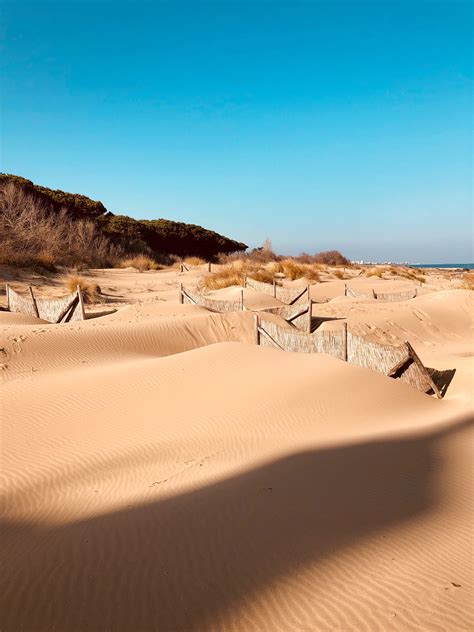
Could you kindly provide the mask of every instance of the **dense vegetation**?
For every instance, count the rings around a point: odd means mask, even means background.
[[[64,219],[65,214],[73,222],[81,221],[94,224],[95,230],[118,249],[128,252],[143,252],[162,260],[168,255],[185,256],[199,256],[209,260],[215,259],[218,254],[243,251],[248,247],[244,244],[233,240],[199,226],[164,219],[148,220],[137,220],[124,215],[115,215],[107,210],[100,201],[95,201],[83,195],[68,193],[39,186],[22,177],[8,174],[0,174],[0,190],[4,190],[9,184],[10,194],[13,187],[41,207],[41,214],[61,215]]]

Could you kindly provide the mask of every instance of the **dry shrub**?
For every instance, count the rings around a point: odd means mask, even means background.
[[[333,250],[329,251],[325,251],[315,254],[313,262],[320,263],[328,265],[333,265],[350,266],[351,262],[337,250]]]
[[[426,281],[425,277],[419,273],[419,270],[415,270],[408,268],[400,268],[397,272],[398,276],[419,282],[420,283],[425,283]]]
[[[193,256],[195,257],[188,257],[184,259],[184,263],[191,266],[198,266],[203,265],[207,263],[204,259],[197,257]]]
[[[203,277],[200,282],[200,287],[203,288],[213,290],[221,289],[236,285],[244,285],[244,275],[241,270],[238,269],[232,265],[224,267],[210,275]]]
[[[338,279],[343,280],[345,277],[344,272],[341,270],[336,270],[331,273]]]
[[[76,290],[79,285],[84,302],[89,304],[99,302],[101,299],[101,290],[99,286],[86,280],[84,277],[77,275],[70,275],[66,280],[65,284],[67,288],[71,293],[76,291]]]
[[[0,263],[9,265],[38,267],[52,270],[57,266],[75,266],[78,262],[94,267],[103,267],[113,265],[121,253],[120,249],[112,244],[91,221],[72,219],[65,209],[57,213],[49,206],[13,183],[8,183],[0,188]]]
[[[367,269],[365,272],[365,276],[370,277],[371,277],[375,276],[379,278],[383,278],[383,275],[386,269],[382,267],[374,267]]]
[[[463,274],[462,279],[463,279],[461,287],[463,289],[474,290],[474,273],[472,272],[467,272]]]
[[[292,280],[296,280],[304,277],[310,280],[318,282],[320,280],[318,271],[311,265],[307,264],[302,264],[297,262],[293,259],[287,259],[282,262],[283,273],[287,276],[286,277]]]
[[[247,276],[257,281],[265,283],[269,283],[273,284],[274,276],[273,272],[265,268],[261,268],[257,270],[253,270],[248,271]]]
[[[157,270],[162,268],[155,260],[150,257],[146,255],[138,255],[131,258],[123,259],[120,263],[120,268],[127,268],[132,267],[141,272],[149,270]]]

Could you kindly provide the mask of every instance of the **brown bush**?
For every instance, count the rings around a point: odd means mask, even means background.
[[[155,260],[150,257],[146,255],[137,255],[130,258],[123,259],[120,263],[120,268],[127,268],[132,267],[141,272],[152,270],[157,270],[163,268]]]
[[[314,259],[314,263],[320,263],[328,265],[337,265],[350,266],[351,264],[349,260],[345,257],[337,250],[332,250],[330,251],[325,251],[315,254]]]
[[[99,286],[86,280],[84,277],[77,275],[71,275],[65,280],[65,285],[70,292],[75,292],[78,286],[80,288],[84,302],[89,304],[99,302],[101,299],[101,290]]]
[[[199,287],[213,290],[220,289],[236,285],[244,285],[244,275],[242,271],[231,265],[224,267],[208,276],[203,277],[200,282]]]
[[[462,282],[461,288],[470,290],[474,290],[474,272],[465,272],[462,277],[463,281]]]
[[[97,267],[112,265],[120,254],[120,250],[104,237],[91,221],[71,219],[65,210],[58,212],[53,212],[44,201],[41,201],[14,184],[10,182],[0,188],[0,263],[18,266],[35,266],[53,270],[55,266],[74,266],[79,263]]]
[[[199,257],[188,257],[184,259],[184,263],[190,266],[196,266],[205,265],[207,262],[203,259]]]

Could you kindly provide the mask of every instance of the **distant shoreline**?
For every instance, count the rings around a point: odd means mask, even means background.
[[[471,270],[474,269],[474,263],[448,263],[426,264],[417,264],[413,263],[408,265],[411,267],[426,268],[433,268],[444,269],[442,268],[451,269],[467,269]]]

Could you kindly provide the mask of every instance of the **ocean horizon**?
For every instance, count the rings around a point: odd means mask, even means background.
[[[429,264],[409,263],[410,267],[427,268],[446,268],[453,269],[457,268],[473,270],[474,268],[474,263],[433,263]]]

